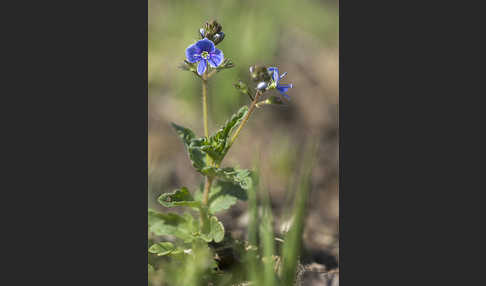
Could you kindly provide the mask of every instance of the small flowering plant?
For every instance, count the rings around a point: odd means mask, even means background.
[[[279,75],[279,68],[254,65],[249,68],[251,78],[255,87],[241,81],[234,84],[235,88],[250,98],[250,106],[244,105],[238,110],[217,130],[213,134],[209,134],[207,107],[207,85],[210,78],[220,71],[234,67],[231,60],[225,57],[223,51],[215,47],[226,37],[220,24],[213,20],[207,23],[198,31],[200,39],[188,46],[185,52],[186,58],[181,66],[183,70],[192,72],[202,81],[202,100],[204,136],[199,137],[191,129],[172,123],[173,127],[182,141],[194,169],[202,175],[204,182],[199,189],[191,190],[184,186],[171,192],[162,194],[158,199],[160,204],[168,208],[185,208],[196,211],[199,217],[195,218],[189,211],[183,214],[169,213],[160,213],[149,209],[148,216],[148,231],[158,237],[172,237],[172,240],[162,241],[150,244],[149,251],[152,255],[175,257],[194,256],[203,251],[214,254],[213,259],[207,263],[215,272],[220,268],[221,258],[214,245],[232,240],[226,235],[224,226],[215,214],[232,207],[239,200],[247,200],[249,192],[253,190],[255,175],[251,170],[241,169],[233,167],[221,167],[223,160],[252,114],[257,107],[274,104],[283,104],[282,97],[270,94],[265,100],[263,95],[268,91],[275,89],[286,99],[290,99],[287,93],[293,84],[280,84],[286,73]]]

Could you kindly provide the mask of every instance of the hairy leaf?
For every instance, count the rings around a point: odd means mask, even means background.
[[[209,211],[210,214],[215,214],[219,212],[227,209],[236,204],[238,200],[246,201],[248,198],[247,194],[248,190],[244,189],[238,184],[232,182],[219,180],[215,180],[211,188],[208,201]],[[194,195],[195,200],[202,200],[203,186],[202,184],[200,188]]]
[[[214,216],[212,216],[210,220],[210,225],[211,233],[212,237],[215,242],[219,242],[223,240],[224,236],[224,232],[225,232],[223,224]]]
[[[210,241],[218,242],[222,241],[224,237],[224,232],[225,232],[223,224],[214,216],[211,216],[210,221],[210,228],[208,233],[204,234],[204,233],[200,234],[200,238],[207,242],[212,242]]]
[[[183,142],[186,148],[188,148],[190,143],[193,138],[195,138],[195,135],[193,131],[185,127],[178,125],[174,123],[171,123],[172,126],[176,131]]]
[[[209,209],[210,213],[214,214],[227,209],[233,205],[239,200],[246,201],[247,199],[247,190],[244,189],[238,184],[231,182],[222,181],[218,180],[214,185],[211,191],[209,198]]]
[[[246,190],[250,188],[252,183],[251,172],[245,169],[237,169],[230,167],[222,168],[210,167],[206,167],[202,169],[202,173],[210,176],[217,177],[225,181],[231,182],[238,185],[242,188]]]
[[[182,187],[181,189],[178,189],[170,193],[165,193],[161,195],[158,199],[159,203],[166,207],[184,206],[191,207],[199,207],[202,203],[198,201],[195,201],[193,197],[186,187]]]
[[[162,256],[170,254],[171,252],[175,250],[175,249],[174,245],[170,242],[161,242],[151,246],[148,250],[149,252],[157,255],[158,256]]]
[[[200,142],[202,138],[196,138],[194,132],[191,130],[182,126],[178,125],[174,123],[170,123],[176,131],[183,142],[185,146],[186,151],[187,151],[192,164],[195,169],[199,171],[206,166],[205,154],[200,148]]]
[[[198,229],[191,214],[185,214],[181,216],[177,214],[171,213],[160,213],[150,209],[148,211],[148,230],[158,236],[165,235],[171,235],[176,237],[185,241],[191,241],[193,238],[192,233]]]
[[[239,124],[247,113],[249,108],[247,106],[243,106],[234,114],[232,116],[216,133],[212,135],[206,140],[202,142],[201,146],[201,150],[208,154],[216,163],[220,163],[226,154],[230,147],[230,136],[232,132]]]

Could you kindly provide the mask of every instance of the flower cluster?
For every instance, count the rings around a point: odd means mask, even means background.
[[[291,84],[281,84],[280,81],[282,79],[286,76],[286,72],[280,75],[279,73],[279,69],[276,67],[255,66],[251,66],[249,70],[250,72],[250,76],[254,82],[258,82],[256,89],[263,92],[270,89],[276,89],[283,96],[288,100],[291,100],[287,92],[287,91],[294,86]]]
[[[224,39],[225,35],[222,31],[222,26],[214,20],[206,22],[203,28],[199,29],[200,40],[186,48],[186,57],[185,64],[181,68],[197,73],[201,78],[211,68],[216,70],[207,75],[209,77],[216,72],[226,68],[230,68],[234,66],[230,59],[224,57],[223,52],[215,46]],[[288,90],[294,86],[291,84],[281,84],[280,81],[285,77],[287,73],[279,74],[279,69],[276,67],[270,67],[255,65],[250,67],[250,76],[252,80],[256,82],[256,89],[262,93],[271,89],[275,89],[285,98],[290,101]],[[251,93],[251,89],[240,81],[235,87],[243,93],[248,95],[253,102],[254,97]],[[281,100],[272,95],[268,104],[281,103]]]

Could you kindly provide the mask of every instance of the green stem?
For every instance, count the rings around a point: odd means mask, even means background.
[[[213,181],[213,178],[208,176],[209,177],[204,177],[206,178],[205,183],[203,195],[202,202],[202,204],[206,206],[208,205],[208,201],[210,189]]]
[[[254,99],[251,104],[249,109],[238,128],[235,132],[230,141],[230,146],[234,145],[233,144],[233,143],[238,136],[241,130],[246,123],[248,121],[249,117],[254,110],[258,101],[259,97],[263,94],[262,93],[261,91],[257,91],[257,92]]]
[[[202,202],[203,206],[200,210],[200,220],[201,230],[204,234],[208,229],[208,216],[207,209],[209,194],[213,178],[206,176],[205,179],[205,183]],[[209,136],[208,126],[207,103],[207,85],[208,75],[207,69],[201,78],[202,80],[202,88],[203,110],[203,118],[204,134],[207,139]],[[211,159],[207,153],[206,156],[206,160],[209,165],[212,165],[213,163]]]
[[[205,137],[208,137],[209,134],[208,129],[208,125],[207,106],[207,73],[205,72],[202,77],[202,89],[203,109],[203,115],[204,133]]]
[[[203,114],[204,134],[207,139],[209,137],[208,126],[207,105],[207,81],[208,77],[207,70],[206,71],[202,76],[202,86],[203,108]],[[209,193],[213,179],[209,177],[205,177],[205,184],[202,203],[206,207],[208,202]],[[206,154],[206,159],[209,165],[212,165],[213,163],[208,154]]]

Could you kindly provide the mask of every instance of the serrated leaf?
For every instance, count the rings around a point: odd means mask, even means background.
[[[185,214],[182,216],[172,213],[159,213],[153,210],[149,209],[148,212],[148,230],[158,236],[167,235],[174,236],[185,241],[191,241],[193,238],[192,233],[197,230],[197,226],[195,225],[193,217],[189,214]]]
[[[193,197],[186,187],[182,187],[182,188],[169,193],[165,193],[161,195],[158,199],[159,203],[166,207],[184,206],[189,207],[200,207],[201,203],[200,201],[195,201]]]
[[[205,138],[195,138],[193,139],[192,139],[190,144],[188,150],[189,157],[193,166],[196,170],[200,172],[201,169],[207,166],[206,159],[206,154],[202,149],[202,147],[206,144],[208,144]]]
[[[227,121],[225,123],[216,133],[212,135],[206,140],[201,141],[200,148],[203,152],[207,153],[216,163],[220,163],[226,154],[230,147],[230,136],[235,127],[237,127],[249,110],[247,106],[243,106]]]
[[[184,144],[185,148],[188,153],[189,158],[194,168],[199,171],[201,169],[206,166],[205,154],[200,148],[200,144],[201,138],[196,138],[196,137],[193,131],[185,127],[178,125],[174,123],[171,123],[172,127],[174,128]]]
[[[171,124],[172,126],[176,131],[179,136],[183,142],[186,148],[188,148],[192,139],[195,138],[195,135],[193,131],[187,128],[176,124],[172,122]]]
[[[250,188],[252,183],[251,172],[245,169],[237,169],[230,167],[222,168],[210,167],[206,167],[202,169],[202,173],[209,176],[217,177],[225,181],[231,182],[238,185],[242,188],[246,190]]]
[[[247,190],[243,189],[240,185],[235,183],[218,180],[216,183],[214,183],[210,193],[208,202],[209,206],[209,212],[212,214],[225,210],[229,208],[233,205],[239,200],[246,201],[247,199]]]
[[[224,196],[219,196],[210,202],[209,212],[212,214],[228,209],[232,206],[237,203],[237,198],[233,196],[229,195],[222,195]]]
[[[148,250],[149,252],[157,255],[158,256],[162,256],[170,254],[171,252],[175,250],[175,249],[174,245],[170,242],[162,242],[152,245]]]
[[[224,232],[225,232],[223,224],[214,216],[212,216],[210,220],[210,224],[211,234],[212,237],[215,242],[219,242],[223,240],[224,236]]]
[[[211,169],[210,173],[219,179],[215,180],[211,188],[208,201],[209,213],[214,214],[227,209],[236,204],[238,200],[246,201],[248,198],[248,191],[250,191],[253,183],[252,174],[249,170],[245,170],[230,168],[225,168],[218,171],[212,172],[215,169]],[[202,195],[204,186],[200,185],[199,189],[194,194],[194,198],[199,201],[202,200]],[[230,172],[225,174],[225,170]],[[222,177],[216,176],[221,175]]]
[[[225,232],[223,224],[214,216],[211,216],[210,221],[210,225],[209,232],[207,233],[200,233],[200,238],[207,242],[212,242],[210,241],[218,242],[222,241],[224,237],[224,232]]]

